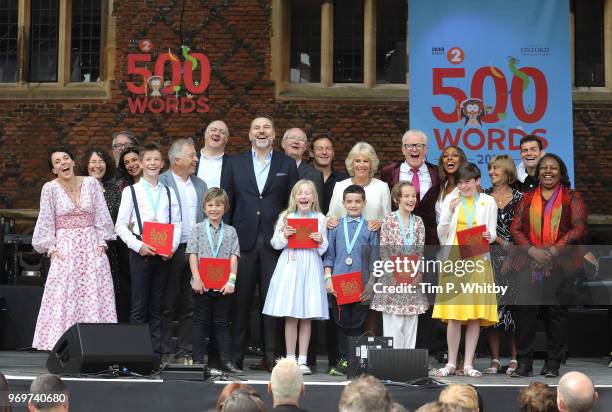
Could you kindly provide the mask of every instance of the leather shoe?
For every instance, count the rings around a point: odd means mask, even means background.
[[[231,362],[226,362],[223,366],[223,370],[235,375],[244,375],[244,372],[240,369],[232,362],[230,361]]]
[[[271,365],[266,359],[262,359],[259,363],[248,366],[251,370],[271,372],[273,367]]]
[[[520,378],[533,376],[533,369],[523,364],[519,364],[517,368],[511,375],[511,377]]]
[[[559,368],[550,367],[545,365],[542,369],[541,371],[541,375],[543,375],[548,378],[552,378],[559,377]]]

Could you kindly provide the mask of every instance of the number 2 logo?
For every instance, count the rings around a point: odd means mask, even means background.
[[[448,61],[452,64],[460,64],[463,62],[464,58],[464,53],[462,49],[458,47],[453,47],[448,51],[447,56]]]

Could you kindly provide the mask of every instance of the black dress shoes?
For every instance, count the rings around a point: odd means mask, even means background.
[[[523,364],[519,364],[517,368],[511,375],[511,377],[517,378],[528,377],[533,376],[533,369]]]
[[[232,374],[237,375],[244,375],[244,372],[239,368],[232,362],[230,361],[231,362],[226,362],[223,366],[223,370]]]
[[[548,366],[545,365],[542,369],[540,374],[548,378],[552,378],[559,377],[559,368],[552,367]]]
[[[249,369],[259,371],[264,371],[271,372],[273,367],[269,361],[268,361],[264,358],[259,362],[255,364],[249,366]]]

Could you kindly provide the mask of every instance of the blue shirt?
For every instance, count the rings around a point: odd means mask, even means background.
[[[270,164],[272,157],[272,149],[269,153],[263,165],[258,158],[255,150],[252,150],[252,154],[255,176],[259,192],[261,194],[265,185],[269,172],[270,168]]]
[[[328,233],[329,246],[324,256],[323,263],[323,267],[332,267],[332,275],[361,271],[364,284],[368,281],[370,272],[373,272],[373,265],[374,261],[379,259],[379,234],[368,229],[368,224],[365,219],[351,254],[352,262],[350,266],[346,264],[346,259],[349,255],[347,249],[344,233],[343,218],[338,221],[338,225]],[[349,217],[348,227],[349,241],[351,240],[359,224],[360,223]]]

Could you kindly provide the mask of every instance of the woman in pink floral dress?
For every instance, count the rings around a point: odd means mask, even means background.
[[[75,176],[73,155],[67,149],[59,148],[50,153],[49,166],[57,178],[45,184],[42,189],[39,215],[34,231],[32,243],[36,251],[48,254],[52,260],[38,317],[32,347],[42,350],[51,350],[57,341],[66,330],[77,322],[98,323],[117,323],[113,286],[109,263],[106,253],[106,241],[115,239],[114,226],[98,183],[95,178]]]
[[[409,182],[397,183],[393,189],[391,195],[393,202],[400,207],[397,211],[383,217],[382,221],[380,243],[381,248],[380,253],[381,261],[396,261],[396,257],[400,257],[401,265],[394,273],[389,272],[382,275],[379,280],[381,285],[376,287],[371,306],[372,309],[383,313],[383,335],[394,337],[394,349],[414,349],[416,342],[418,315],[425,313],[429,306],[426,297],[421,293],[420,286],[422,275],[420,270],[409,274],[410,270],[422,259],[425,237],[425,229],[422,219],[412,213],[417,201],[417,195],[415,187]],[[381,287],[397,286],[406,285],[399,291],[385,290]],[[410,257],[414,264],[408,260],[403,257]]]

